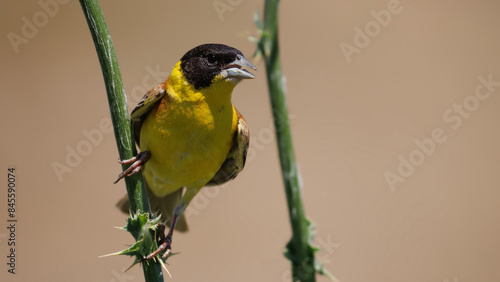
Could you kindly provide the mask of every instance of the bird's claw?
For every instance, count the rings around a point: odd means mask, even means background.
[[[126,176],[130,176],[136,174],[142,168],[143,164],[147,162],[151,156],[151,153],[148,151],[142,151],[132,158],[127,160],[118,160],[119,163],[124,164],[128,164],[133,163],[128,168],[121,173],[119,174],[118,179],[113,183],[115,184],[121,179],[125,177]]]
[[[141,263],[150,260],[164,250],[165,250],[165,252],[162,256],[161,258],[164,259],[168,257],[171,252],[172,233],[171,235],[170,231],[166,237],[164,232],[165,230],[165,225],[163,224],[158,224],[160,231],[160,236],[159,245],[157,249],[158,250],[156,250],[140,260]]]

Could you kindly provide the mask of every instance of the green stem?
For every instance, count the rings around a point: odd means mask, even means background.
[[[297,167],[294,153],[286,103],[284,78],[282,74],[282,70],[278,42],[278,22],[279,0],[266,0],[263,19],[262,36],[258,44],[259,51],[264,56],[265,60],[267,78],[276,132],[280,161],[286,194],[289,214],[292,230],[292,238],[290,243],[288,249],[294,259],[292,259],[292,268],[293,280],[308,281],[315,281],[315,263],[314,254],[309,243],[310,241],[309,223],[305,215],[301,194],[301,184]]]
[[[129,117],[124,88],[113,44],[99,4],[97,0],[80,0],[81,5],[93,39],[100,63],[106,87],[107,94],[116,141],[119,153],[120,159],[129,159],[136,155],[135,144],[132,137]],[[130,177],[126,177],[125,180],[132,213],[150,213],[150,208],[147,196],[142,181],[141,173],[138,173]],[[157,282],[164,281],[160,264],[154,263],[143,264],[143,268],[146,282]],[[127,168],[123,164],[122,169]]]

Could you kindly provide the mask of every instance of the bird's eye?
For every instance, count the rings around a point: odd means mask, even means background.
[[[207,59],[210,64],[214,64],[217,63],[217,57],[215,55],[211,54],[210,53],[207,57]]]

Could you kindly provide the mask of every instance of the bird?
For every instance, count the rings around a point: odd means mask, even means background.
[[[142,170],[143,177],[152,212],[160,213],[163,221],[170,227],[168,234],[164,234],[164,224],[161,233],[158,249],[141,260],[149,260],[165,250],[162,259],[166,259],[171,252],[172,237],[174,230],[187,231],[187,223],[183,213],[197,193],[205,186],[218,185],[233,179],[243,170],[249,145],[250,134],[248,126],[244,118],[231,102],[232,92],[236,85],[245,79],[255,79],[254,75],[244,68],[258,69],[244,57],[241,51],[227,45],[211,43],[200,45],[188,51],[175,65],[167,80],[147,92],[130,114],[131,126],[135,141],[141,151],[134,157],[127,160],[118,160],[121,164],[132,164],[121,173],[115,183],[126,176],[130,176]],[[116,204],[124,213],[129,213],[129,198],[125,197]]]

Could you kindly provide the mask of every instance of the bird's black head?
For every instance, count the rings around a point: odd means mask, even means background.
[[[221,44],[205,44],[196,47],[187,52],[181,59],[181,69],[186,80],[190,83],[197,89],[204,88],[210,86],[213,80],[217,75],[221,74],[224,79],[231,79],[236,83],[243,79],[250,78],[254,78],[253,74],[241,68],[246,66],[251,68],[256,69],[249,61],[245,59],[242,53],[238,49]]]

